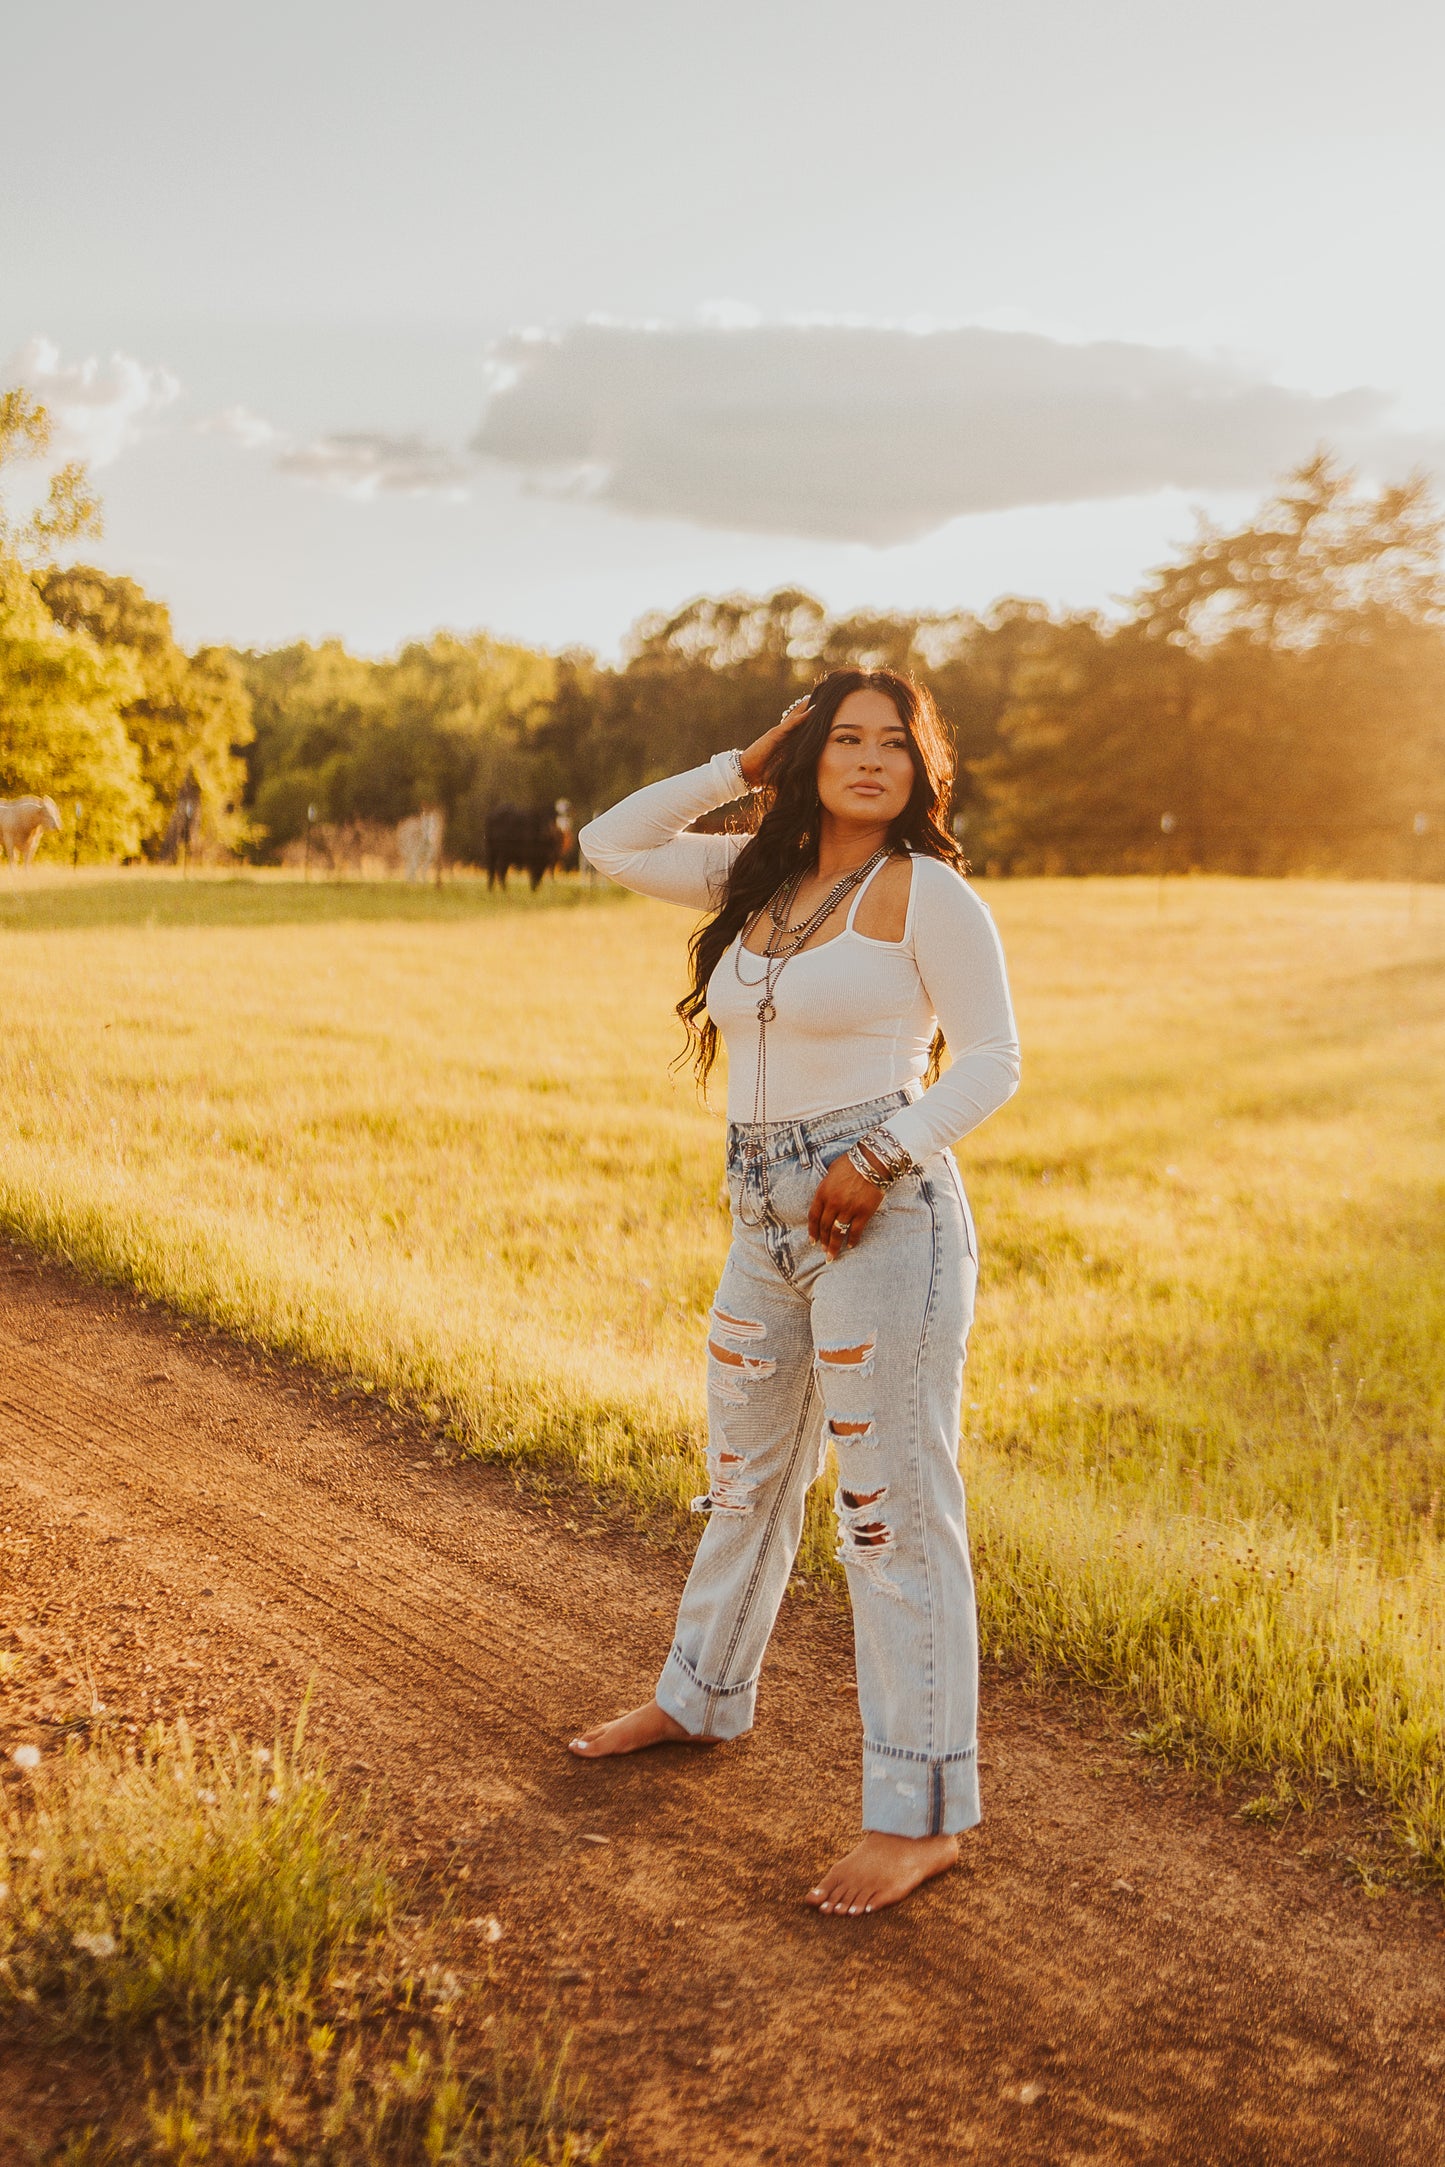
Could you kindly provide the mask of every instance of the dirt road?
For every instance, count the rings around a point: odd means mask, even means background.
[[[162,1712],[266,1729],[313,1679],[329,1765],[372,1790],[404,1850],[501,1919],[500,1987],[524,2012],[560,2001],[596,2106],[613,2118],[619,2163],[946,2162],[1442,2162],[1445,2150],[1445,1911],[1425,1898],[1354,1890],[1298,1821],[1273,1840],[1179,1777],[1151,1783],[1104,1723],[1078,1728],[1064,1706],[998,1677],[986,1683],[985,1819],[960,1870],[903,1910],[861,1923],[823,1919],[800,1905],[801,1892],[854,1827],[859,1733],[846,1618],[829,1603],[789,1603],[769,1662],[758,1732],[704,1757],[678,1749],[586,1769],[561,1750],[579,1723],[644,1696],[663,1648],[686,1558],[621,1529],[584,1501],[523,1499],[500,1471],[438,1463],[423,1427],[122,1300],[0,1251],[0,1621],[46,1675],[24,1736],[42,1738],[92,1692],[135,1723]]]

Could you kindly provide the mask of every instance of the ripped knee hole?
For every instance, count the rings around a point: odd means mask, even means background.
[[[891,1540],[891,1532],[884,1521],[851,1523],[850,1532],[854,1541],[861,1547],[881,1547]],[[842,1490],[840,1494],[844,1506],[850,1514],[863,1510],[879,1502],[886,1494],[886,1488],[881,1488],[869,1493]]]

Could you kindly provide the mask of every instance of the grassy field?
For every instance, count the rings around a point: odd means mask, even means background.
[[[1401,1839],[1445,1877],[1445,1094],[1445,892],[1337,884],[1101,881],[994,885],[1025,1041],[1024,1091],[960,1151],[984,1246],[984,1286],[967,1379],[965,1445],[987,1644],[1127,1695],[1147,1736],[1307,1783],[1357,1782],[1389,1801]],[[720,1120],[669,1070],[687,919],[665,908],[570,884],[502,903],[481,891],[49,874],[0,889],[0,1220],[57,1253],[256,1338],[445,1408],[463,1440],[491,1453],[566,1456],[592,1479],[666,1507],[698,1488],[704,1315],[727,1239]],[[825,1569],[821,1496],[803,1569]]]

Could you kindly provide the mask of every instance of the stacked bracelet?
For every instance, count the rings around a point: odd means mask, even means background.
[[[876,1187],[886,1191],[898,1180],[916,1170],[916,1163],[885,1127],[880,1126],[871,1131],[848,1151],[847,1157],[850,1164]]]

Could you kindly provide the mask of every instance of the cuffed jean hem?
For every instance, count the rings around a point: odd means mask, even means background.
[[[727,1739],[741,1736],[753,1728],[756,1700],[757,1678],[727,1686],[712,1686],[699,1679],[678,1648],[672,1647],[657,1685],[655,1695],[658,1705],[691,1735]]]
[[[976,1747],[935,1758],[864,1741],[863,1829],[913,1838],[962,1833],[982,1821]]]

